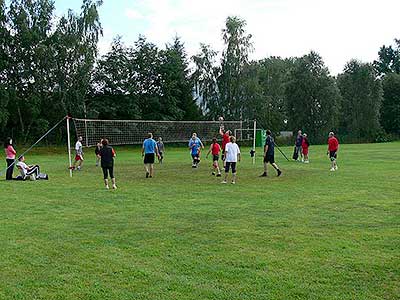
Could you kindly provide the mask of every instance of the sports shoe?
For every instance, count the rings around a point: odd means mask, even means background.
[[[214,177],[216,173],[214,172],[212,172],[212,174]]]
[[[221,177],[222,176],[221,173],[219,173],[215,176],[217,177]]]
[[[235,185],[235,181],[232,181],[231,184]]]
[[[148,178],[150,174],[148,173],[150,172],[146,172],[146,178]]]
[[[282,172],[279,168],[277,171],[277,177],[281,176]]]
[[[115,190],[118,188],[116,187],[118,186],[114,185],[111,187]]]
[[[227,181],[225,180],[220,183],[224,184],[227,184]]]
[[[109,186],[107,185],[104,187],[108,190],[109,190]]]
[[[331,168],[330,170],[331,172],[335,171],[335,168]]]
[[[336,170],[338,170],[338,166],[336,164],[335,169]]]
[[[267,177],[267,173],[265,172],[258,177]]]
[[[307,160],[305,161],[303,162],[307,164],[310,162]]]

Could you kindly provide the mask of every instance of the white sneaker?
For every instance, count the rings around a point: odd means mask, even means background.
[[[234,185],[235,183],[235,181],[233,181],[230,183]]]
[[[331,172],[335,171],[335,168],[331,168],[330,170]]]
[[[118,188],[116,187],[118,186],[114,185],[111,187],[115,190]]]
[[[225,180],[220,183],[224,184],[227,184],[227,181]]]
[[[338,170],[338,166],[335,166],[335,170]]]
[[[104,187],[108,190],[109,190],[109,186],[107,185]]]
[[[305,161],[303,162],[307,164],[310,162],[307,160]]]

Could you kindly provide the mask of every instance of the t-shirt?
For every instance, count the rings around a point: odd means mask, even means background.
[[[157,142],[157,145],[159,152],[164,152],[164,146],[163,142]]]
[[[20,172],[23,177],[26,176],[28,167],[29,166],[25,165],[27,164],[21,161],[19,161],[16,165],[18,169],[19,167]]]
[[[339,143],[336,137],[330,137],[328,140],[328,147],[329,151],[334,152],[332,151],[337,151],[338,149]]]
[[[196,140],[190,139],[189,142],[189,147],[191,150],[191,154],[193,155],[197,155],[199,151],[199,149],[201,145],[201,140],[198,138],[194,139]]]
[[[298,135],[296,139],[295,145],[299,147],[302,145],[303,137],[302,135]]]
[[[6,158],[9,159],[15,159],[15,156],[16,152],[12,145],[8,145],[6,149],[5,147]]]
[[[238,158],[238,154],[240,154],[240,150],[238,145],[235,143],[230,142],[225,145],[226,158],[226,162],[237,162]]]
[[[77,141],[75,147],[76,155],[83,155],[82,147],[82,143],[79,141]]]
[[[268,147],[266,155],[270,156],[274,155],[274,140],[272,136],[269,135],[266,137],[265,146],[269,146]]]
[[[230,137],[228,133],[224,133],[226,134],[223,134],[222,141],[222,148],[224,151],[226,146],[230,141]]]
[[[145,154],[150,154],[155,153],[155,149],[157,145],[156,141],[153,139],[149,138],[144,141],[143,146]]]
[[[217,143],[213,144],[212,145],[212,152],[211,150],[212,155],[219,155],[219,154],[221,150],[221,148],[219,144]]]
[[[107,146],[103,146],[100,150],[101,162],[101,167],[113,167],[114,163],[115,150],[110,146],[108,144]]]

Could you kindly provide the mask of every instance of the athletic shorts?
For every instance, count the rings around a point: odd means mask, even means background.
[[[234,162],[226,162],[225,167],[225,173],[229,173],[229,170],[232,169],[232,173],[235,174],[236,172],[236,164],[238,163]]]
[[[115,178],[114,177],[113,168],[113,166],[109,167],[102,167],[104,179],[108,179],[108,173],[111,179]]]
[[[264,163],[268,163],[272,164],[275,163],[274,156],[275,155],[268,155],[264,156]]]
[[[144,160],[144,164],[154,164],[155,160],[155,154],[153,153],[147,153],[146,155],[145,153]]]
[[[329,156],[332,161],[337,159],[337,151],[330,151]]]
[[[219,155],[213,155],[213,161],[218,161],[219,159]]]
[[[82,160],[82,156],[80,155],[76,155],[75,157],[75,161],[81,161]]]

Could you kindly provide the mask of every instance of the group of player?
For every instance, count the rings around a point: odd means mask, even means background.
[[[241,159],[241,155],[240,148],[236,142],[236,138],[229,129],[225,131],[221,125],[219,132],[222,139],[222,147],[218,142],[216,137],[213,139],[206,156],[212,155],[212,175],[222,178],[222,174],[219,162],[221,156],[223,164],[224,178],[221,183],[226,184],[228,180],[228,176],[231,170],[232,176],[232,184],[236,184],[237,164]],[[144,140],[141,151],[142,154],[146,178],[150,178],[154,177],[154,165],[157,156],[159,164],[162,164],[165,152],[165,147],[161,136],[157,142],[153,139],[153,133],[148,133],[147,138]],[[113,190],[117,188],[114,175],[114,159],[116,155],[115,151],[109,144],[108,140],[104,137],[97,145],[95,149],[96,161],[96,166],[101,166],[103,170],[105,188],[109,189],[108,177],[111,178]],[[274,168],[278,177],[283,173],[275,161],[275,142],[270,130],[267,130],[263,154],[264,171],[259,177],[268,177],[268,163]],[[299,130],[296,138],[295,147],[294,159],[305,163],[309,163],[308,152],[309,144],[307,136]],[[198,168],[201,160],[201,153],[205,146],[195,132],[189,140],[188,145],[192,159],[192,168]],[[333,132],[330,132],[328,142],[328,154],[331,161],[331,171],[337,171],[337,154],[339,147],[339,143]],[[81,170],[83,159],[82,137],[79,137],[75,145],[75,160],[71,170]]]

